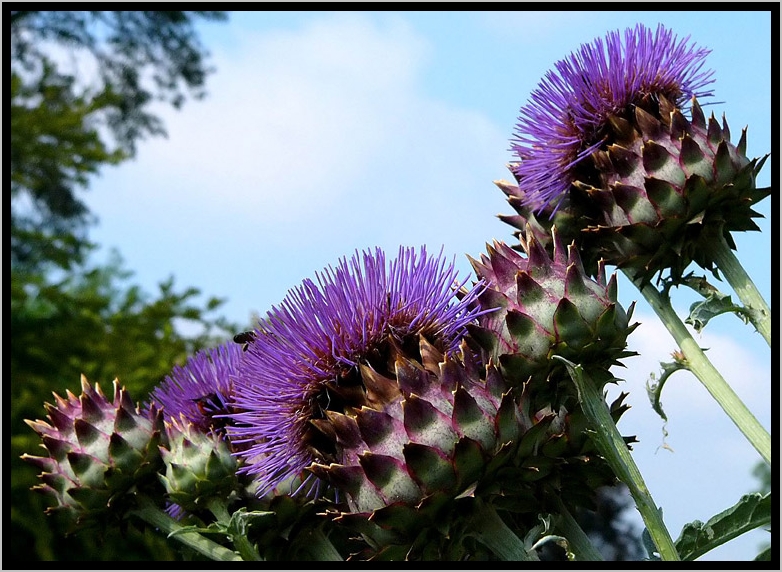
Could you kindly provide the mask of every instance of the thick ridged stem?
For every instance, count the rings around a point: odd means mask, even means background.
[[[301,540],[305,546],[304,550],[312,561],[344,561],[344,559],[324,533],[318,528],[305,533]]]
[[[534,561],[538,560],[537,556],[528,552],[523,542],[505,523],[490,504],[476,501],[476,510],[472,513],[471,526],[471,534],[494,553],[501,561]]]
[[[187,546],[205,556],[216,561],[242,561],[241,557],[233,551],[214,542],[196,532],[188,531],[180,532],[184,527],[146,498],[139,497],[139,508],[131,512],[136,516]]]
[[[709,250],[718,267],[748,311],[748,319],[771,347],[771,313],[768,305],[724,238],[720,235],[718,239],[710,242]]]
[[[702,383],[734,423],[760,454],[767,464],[771,464],[771,436],[745,405],[706,356],[673,309],[669,297],[661,293],[648,282],[639,290],[671,334],[684,355],[687,367]],[[625,269],[625,274],[635,283],[631,272]]]
[[[564,504],[558,496],[553,496],[560,519],[558,525],[559,530],[563,537],[567,539],[569,546],[578,561],[604,561],[602,556],[592,543],[587,535],[567,509]]]
[[[555,356],[566,364],[570,375],[577,387],[580,403],[594,433],[593,440],[597,449],[606,460],[616,476],[626,484],[645,523],[648,531],[662,560],[680,560],[673,541],[663,521],[662,517],[624,440],[614,422],[607,404],[591,379],[587,378],[581,366]]]

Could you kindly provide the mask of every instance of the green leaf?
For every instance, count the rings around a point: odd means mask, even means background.
[[[759,554],[754,559],[754,561],[770,561],[771,559],[771,548],[770,546],[766,548]]]
[[[604,560],[601,554],[593,544],[589,537],[567,509],[559,497],[554,501],[559,514],[557,520],[557,532],[561,535],[554,538],[565,540],[564,544],[558,544],[565,549],[568,560],[591,561],[600,561]]]
[[[705,300],[691,304],[689,317],[685,319],[685,323],[691,325],[698,332],[702,331],[710,320],[718,315],[730,312],[734,313],[747,323],[751,317],[751,313],[749,309],[733,303],[731,296],[721,292],[711,285],[703,278],[692,277],[685,280],[686,284],[704,296]]]
[[[672,352],[673,362],[659,362],[662,370],[657,383],[646,382],[647,393],[653,409],[664,421],[668,421],[667,415],[663,411],[660,399],[663,386],[672,374],[680,370],[689,370],[684,356],[679,352]],[[651,381],[654,381],[656,375],[650,374]]]
[[[682,560],[694,560],[713,549],[746,532],[771,523],[771,505],[770,494],[752,493],[741,497],[740,501],[735,505],[716,515],[705,523],[697,521],[685,525],[675,544]]]
[[[468,533],[492,551],[499,560],[506,561],[538,561],[537,555],[531,548],[538,539],[537,534],[543,528],[535,525],[522,541],[507,525],[497,513],[493,506],[477,499],[470,509]]]

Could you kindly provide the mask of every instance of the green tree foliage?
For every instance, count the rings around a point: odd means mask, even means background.
[[[149,109],[152,101],[163,101],[180,108],[187,96],[203,97],[205,80],[210,70],[205,64],[206,52],[199,41],[194,26],[196,19],[223,20],[226,16],[221,12],[123,11],[11,11],[11,190],[12,264],[51,262],[63,267],[80,259],[82,246],[86,243],[86,229],[90,221],[89,212],[76,193],[99,168],[134,156],[137,139],[166,133],[161,122]]]
[[[74,78],[58,75],[50,62],[44,60],[40,76],[25,82],[19,74],[11,72],[11,111],[10,116],[11,136],[12,262],[16,266],[37,267],[50,263],[63,268],[80,259],[86,239],[87,208],[75,196],[74,189],[87,185],[88,177],[104,165],[115,164],[127,156],[119,149],[110,151],[93,124],[93,118],[106,104],[107,98],[91,98],[74,94]]]
[[[187,94],[200,98],[208,71],[193,25],[196,18],[225,19],[221,12],[45,12],[11,11],[11,113],[8,121],[11,133],[11,344],[6,357],[11,363],[11,526],[6,529],[4,556],[10,560],[102,560],[171,559],[177,556],[165,539],[148,530],[128,529],[64,537],[56,521],[44,513],[49,499],[29,491],[38,482],[36,469],[20,460],[21,453],[38,454],[40,440],[23,420],[45,418],[44,402],[53,400],[51,393],[79,392],[81,373],[110,392],[113,379],[117,377],[137,401],[143,401],[152,387],[196,350],[221,343],[241,328],[227,322],[216,313],[222,301],[213,297],[203,301],[197,288],[176,289],[173,277],[161,283],[155,296],[130,283],[132,273],[124,268],[118,254],[104,264],[89,263],[88,256],[96,247],[88,241],[88,229],[95,220],[78,195],[100,169],[132,157],[137,139],[165,133],[159,119],[150,111],[149,104],[157,99],[180,107]],[[92,62],[96,71],[91,80],[66,67],[70,57]]]
[[[758,484],[756,485],[757,491],[765,494],[771,492],[771,470],[770,466],[763,462],[758,462],[753,469],[752,474],[758,481]]]

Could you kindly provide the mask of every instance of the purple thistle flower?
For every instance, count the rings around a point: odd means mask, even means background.
[[[241,454],[247,461],[241,471],[255,476],[260,496],[297,476],[314,461],[337,462],[322,452],[334,449],[323,434],[314,430],[311,421],[324,418],[331,411],[342,411],[347,407],[360,407],[365,392],[355,374],[360,364],[370,363],[375,367],[386,367],[388,343],[403,347],[421,334],[445,352],[455,351],[465,332],[465,326],[481,314],[476,298],[482,287],[478,285],[457,300],[454,292],[467,282],[458,283],[453,263],[447,264],[441,256],[430,257],[423,246],[417,254],[413,248],[400,248],[398,257],[387,265],[383,251],[357,253],[349,260],[343,258],[335,269],[331,267],[316,275],[317,283],[308,279],[289,293],[280,305],[272,308],[259,328],[238,370],[234,398],[235,411],[228,429],[231,441],[242,446]]]
[[[711,96],[712,90],[702,91],[703,87],[713,82],[711,70],[700,71],[710,50],[688,45],[689,36],[679,41],[671,31],[659,24],[655,32],[640,24],[633,29],[626,29],[623,40],[619,31],[610,32],[604,40],[598,38],[591,44],[582,44],[579,50],[555,64],[555,70],[550,70],[531,96],[531,102],[522,108],[511,149],[521,159],[513,168],[525,204],[539,211],[552,204],[555,213],[576,178],[576,170],[581,162],[601,146],[610,118],[629,114],[635,104],[645,97],[663,96],[680,107],[692,97]]]
[[[243,354],[241,345],[230,342],[214,348],[200,351],[189,358],[183,366],[175,366],[163,382],[150,393],[149,402],[163,408],[166,421],[179,421],[181,416],[205,433],[221,427],[223,420],[214,417],[228,411],[233,382],[232,377],[236,371]]]

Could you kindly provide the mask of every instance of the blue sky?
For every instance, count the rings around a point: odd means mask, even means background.
[[[606,32],[643,23],[654,28],[659,22],[712,51],[706,62],[715,72],[715,96],[705,110],[726,115],[735,142],[746,125],[750,158],[771,152],[771,15],[767,12],[320,12],[232,12],[228,23],[202,25],[200,29],[216,71],[209,79],[207,100],[187,103],[181,111],[160,108],[170,136],[141,142],[136,160],[103,172],[91,185],[85,201],[100,220],[90,237],[105,248],[118,248],[139,284],[149,291],[173,274],[180,287],[197,286],[205,295],[228,298],[222,314],[243,325],[281,301],[290,287],[357,250],[379,246],[394,254],[400,245],[442,247],[466,276],[471,271],[465,253],[476,258],[493,239],[513,242],[512,230],[495,216],[512,212],[492,180],[512,178],[505,165],[514,158],[507,149],[520,108],[554,62]],[[686,522],[706,519],[728,507],[756,485],[750,473],[759,457],[691,374],[677,372],[664,391],[669,450],[663,448],[662,421],[650,410],[644,384],[676,346],[632,285],[620,279],[620,301],[626,306],[638,299],[636,318],[641,324],[629,343],[642,356],[626,360],[627,368],[615,373],[626,380],[613,391],[629,391],[632,406],[619,425],[624,434],[636,434],[635,457],[675,539]],[[697,339],[735,390],[766,427],[771,428],[771,355],[762,338],[734,316],[717,317]],[[761,232],[737,235],[738,255],[767,301],[771,302],[771,200],[759,205]],[[709,554],[708,559],[750,559],[769,535],[754,531]],[[677,290],[673,300],[682,317],[695,297]],[[757,181],[767,187],[778,165],[773,154]]]

